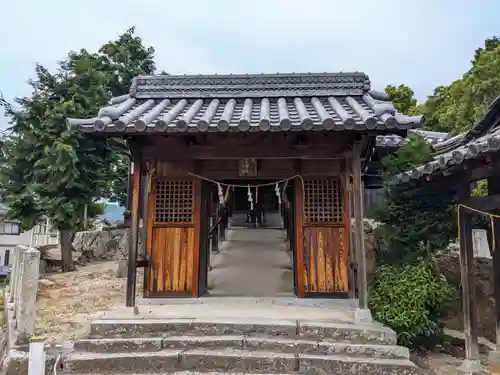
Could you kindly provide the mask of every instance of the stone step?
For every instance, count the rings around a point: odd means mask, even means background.
[[[113,373],[113,375],[258,375],[256,374],[248,373],[243,374],[241,373],[229,372],[223,371],[225,372],[210,372],[190,371],[186,371],[164,372],[149,372],[144,373],[138,373],[136,372],[132,374],[130,373]],[[105,374],[88,373],[84,374],[80,373],[77,375],[103,375]],[[298,375],[296,374],[277,374],[279,375]],[[275,374],[258,374],[259,375],[277,375]]]
[[[364,344],[370,343],[396,345],[396,335],[394,331],[375,323],[371,324],[353,324],[329,321],[285,320],[261,319],[209,319],[197,318],[195,319],[137,319],[127,320],[123,319],[117,320],[105,319],[92,321],[89,338],[113,338],[160,337],[164,338],[174,336],[237,336],[297,338],[320,340],[329,339],[341,342]]]
[[[148,352],[160,351],[164,349],[206,349],[215,350],[229,348],[253,351],[265,351],[281,353],[336,355],[362,356],[379,358],[408,359],[409,353],[408,348],[392,345],[358,344],[344,343],[332,341],[324,341],[271,337],[218,336],[173,336],[165,338],[157,337],[133,339],[122,338],[78,340],[74,345],[74,350],[82,352],[107,353]]]
[[[188,350],[165,350],[153,352],[131,353],[87,353],[75,352],[69,355],[65,362],[65,374],[79,374],[86,373],[101,374],[132,373],[171,372],[189,370],[243,372],[275,374],[280,373],[335,374],[357,374],[414,375],[418,374],[418,368],[408,359],[364,358],[337,355],[324,355],[260,352],[233,349],[217,350],[204,350],[190,349]]]

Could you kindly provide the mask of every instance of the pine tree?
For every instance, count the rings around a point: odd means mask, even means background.
[[[70,52],[65,60],[61,61],[56,72],[52,73],[42,66],[37,64],[35,78],[29,81],[32,91],[32,95],[16,100],[17,108],[4,100],[1,102],[11,122],[10,134],[2,141],[2,164],[0,168],[0,194],[9,208],[9,216],[21,220],[24,228],[31,228],[43,215],[47,216],[54,227],[60,231],[63,271],[73,270],[71,242],[74,232],[82,226],[84,207],[94,205],[100,198],[107,198],[123,203],[126,198],[126,183],[129,161],[123,151],[126,146],[123,141],[93,137],[68,129],[65,122],[66,117],[87,118],[95,116],[99,109],[106,104],[110,97],[127,93],[133,77],[140,74],[153,74],[155,69],[154,60],[154,49],[144,47],[140,38],[135,36],[133,27],[115,40],[104,45],[94,54],[83,49],[78,52]]]

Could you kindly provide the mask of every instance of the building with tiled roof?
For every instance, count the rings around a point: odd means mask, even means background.
[[[421,116],[408,116],[398,113],[385,93],[371,91],[369,78],[364,73],[324,73],[320,74],[284,74],[188,76],[167,75],[136,77],[128,94],[110,99],[110,105],[101,109],[94,119],[68,119],[68,125],[85,132],[122,134],[137,133],[224,132],[339,130],[373,130],[377,131],[404,130],[421,127]]]
[[[396,182],[410,182],[417,183],[421,180],[426,180],[446,174],[451,174],[457,169],[462,169],[468,165],[481,164],[488,158],[494,157],[496,153],[500,150],[500,96],[490,106],[489,110],[482,120],[477,123],[471,130],[455,136],[449,137],[433,145],[434,154],[432,160],[423,165],[402,173],[396,176]]]
[[[359,228],[363,224],[362,192],[362,174],[381,136],[406,138],[408,132],[422,127],[422,116],[408,116],[398,112],[386,94],[372,90],[368,76],[361,72],[336,73],[213,75],[177,75],[141,76],[134,79],[128,93],[114,98],[91,119],[67,119],[69,128],[98,137],[123,137],[128,141],[133,155],[131,218],[132,239],[129,250],[129,271],[127,279],[127,306],[135,305],[136,267],[145,267],[144,297],[201,296],[207,292],[209,248],[225,237],[230,218],[239,214],[238,207],[244,207],[248,225],[265,225],[265,213],[278,211],[282,216],[293,261],[293,293],[300,298],[323,296],[358,299],[360,316],[369,319],[363,232],[352,230],[350,216]],[[137,260],[140,218],[145,230],[146,258]]]

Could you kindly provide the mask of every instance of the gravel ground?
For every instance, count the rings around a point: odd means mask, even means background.
[[[59,341],[70,340],[83,337],[87,332],[90,321],[98,316],[100,312],[112,309],[116,307],[124,306],[125,290],[125,279],[115,278],[116,262],[108,261],[92,263],[80,268],[76,272],[50,274],[40,284],[37,302],[37,315],[36,330],[37,335],[47,336],[49,340]],[[138,284],[137,288],[138,294],[142,291],[142,276],[138,273]]]

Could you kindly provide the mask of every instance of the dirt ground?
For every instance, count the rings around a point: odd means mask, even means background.
[[[451,355],[437,352],[433,352],[425,353],[420,352],[418,355],[418,361],[413,361],[424,368],[424,372],[427,375],[455,375],[459,374],[458,368],[460,367],[463,361],[463,358],[459,358]],[[485,370],[484,373],[486,375],[491,373],[487,370],[488,366],[487,357],[485,354],[482,359],[482,363]]]
[[[68,273],[55,273],[47,275],[40,284],[37,302],[37,321],[36,325],[37,335],[43,335],[54,341],[71,340],[85,336],[87,332],[90,321],[98,316],[99,312],[105,311],[117,307],[124,306],[125,290],[125,279],[117,279],[115,275],[117,264],[111,261],[92,263],[80,268],[76,271]],[[138,274],[138,293],[142,287],[142,277]]]
[[[100,312],[124,306],[125,290],[125,279],[117,279],[115,275],[117,264],[113,261],[90,263],[74,272],[68,273],[54,273],[46,276],[40,284],[37,302],[37,335],[45,336],[52,341],[74,340],[83,337],[87,334],[90,321],[98,317]],[[461,364],[462,359],[446,354],[440,353],[418,352],[419,362],[428,368],[424,371],[430,375],[454,375],[458,374],[457,367]],[[138,274],[137,292],[140,296],[142,288],[142,275]]]

